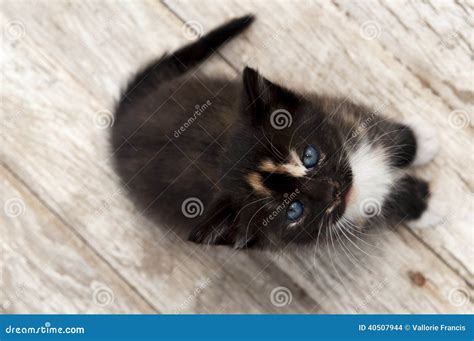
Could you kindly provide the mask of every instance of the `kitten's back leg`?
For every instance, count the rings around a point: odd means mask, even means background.
[[[439,192],[434,195],[431,193],[429,184],[425,181],[416,177],[409,175],[405,175],[393,186],[393,190],[384,203],[381,214],[384,219],[394,224],[406,223],[409,227],[416,228],[423,228],[434,227],[443,221],[446,216],[446,206],[444,201],[440,199]]]
[[[428,200],[430,196],[429,186],[427,182],[418,178],[408,175],[406,175],[397,181],[397,183],[393,186],[393,190],[385,201],[382,210],[381,215],[393,223],[397,224],[406,221],[413,221],[419,219],[427,209],[428,205]]]
[[[417,166],[424,165],[434,158],[439,149],[436,130],[428,124],[418,119],[413,119],[407,124],[403,124],[387,120],[381,121],[374,125],[373,134],[372,139],[385,145],[392,166],[400,168],[405,168],[412,165]]]
[[[440,146],[436,129],[425,121],[417,117],[413,117],[408,121],[406,123],[410,128],[415,136],[417,148],[415,157],[412,163],[415,166],[419,166],[424,165],[431,161],[435,157],[439,150]]]

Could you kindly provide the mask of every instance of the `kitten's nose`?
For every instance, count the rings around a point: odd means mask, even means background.
[[[332,181],[321,181],[313,188],[312,195],[315,200],[321,201],[325,202],[329,204],[333,203],[341,194],[340,189],[341,191],[341,186],[338,182]]]
[[[335,201],[340,194],[339,189],[340,189],[340,185],[335,182],[329,182],[322,188],[324,188],[322,193],[324,193],[324,200],[329,203],[331,203]]]
[[[328,191],[329,191],[328,195],[330,200],[333,201],[337,199],[341,196],[341,185],[339,182],[335,181],[333,182],[331,182]]]
[[[332,187],[332,198],[335,199],[336,199],[336,197],[340,195],[340,184],[336,182],[335,182]]]

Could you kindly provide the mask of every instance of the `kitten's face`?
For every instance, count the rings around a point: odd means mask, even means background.
[[[254,70],[246,69],[244,73],[244,98],[242,106],[242,119],[236,126],[227,147],[226,161],[223,165],[223,179],[218,185],[221,189],[202,222],[193,231],[189,239],[198,242],[217,244],[232,244],[238,247],[283,247],[290,243],[315,243],[321,233],[325,236],[324,226],[335,223],[344,213],[347,196],[353,180],[341,134],[331,121],[330,113],[325,113],[317,104],[301,98],[259,76]]]

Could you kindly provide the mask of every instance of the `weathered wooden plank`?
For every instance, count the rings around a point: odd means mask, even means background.
[[[247,35],[247,41],[237,41],[223,50],[224,56],[239,68],[250,59],[271,78],[289,85],[346,95],[400,117],[416,112],[433,121],[442,131],[443,150],[435,164],[423,170],[422,175],[435,177],[440,184],[448,184],[449,204],[454,212],[437,230],[417,231],[424,245],[406,231],[388,236],[381,247],[397,254],[381,254],[383,261],[373,262],[364,258],[363,265],[376,270],[346,271],[357,267],[341,250],[334,259],[343,280],[339,278],[328,255],[321,255],[316,264],[306,255],[298,257],[286,255],[276,260],[281,272],[262,256],[239,254],[232,258],[229,249],[211,249],[206,252],[184,244],[165,228],[157,231],[128,201],[108,162],[107,135],[94,125],[94,120],[102,110],[109,110],[127,76],[141,63],[186,41],[179,22],[172,17],[159,4],[148,2],[83,3],[49,6],[39,3],[19,2],[5,7],[2,25],[18,19],[25,26],[22,39],[7,42],[7,62],[4,69],[8,88],[4,89],[3,107],[8,129],[1,158],[55,211],[72,226],[158,309],[168,312],[292,312],[307,311],[318,302],[316,311],[327,312],[361,311],[366,312],[461,312],[471,308],[470,304],[452,305],[449,298],[473,296],[464,283],[428,251],[428,246],[467,280],[472,277],[471,235],[472,209],[456,209],[461,201],[469,198],[468,186],[472,186],[472,177],[461,160],[465,159],[465,150],[472,147],[472,131],[468,124],[453,130],[449,114],[464,97],[448,93],[438,79],[445,77],[452,85],[454,77],[438,72],[429,81],[443,94],[442,98],[423,83],[405,55],[397,55],[383,39],[365,40],[360,36],[360,23],[347,20],[342,8],[326,3],[312,2],[259,4],[251,3],[180,2],[167,4],[186,20],[196,20],[207,30],[235,15],[251,12],[258,14],[256,25]],[[287,286],[293,294],[293,304],[280,308],[271,305],[270,294],[276,286]],[[234,76],[232,70],[218,59],[213,59],[212,70]],[[310,300],[298,286],[303,286],[314,299]],[[403,40],[396,29],[392,41]],[[466,83],[456,83],[456,89],[464,91]],[[412,31],[424,31],[421,26],[413,26]],[[384,14],[378,21],[393,20]],[[257,265],[248,258],[262,258]],[[449,62],[452,56],[439,54]],[[422,63],[432,62],[423,57]],[[273,13],[287,13],[277,17]]]
[[[361,2],[334,0],[334,5],[344,12],[348,20],[353,21],[368,33],[374,32],[373,38],[397,58],[418,78],[422,85],[429,89],[436,95],[441,98],[446,105],[453,110],[462,110],[466,116],[473,110],[474,95],[472,89],[472,60],[473,46],[472,33],[473,27],[472,16],[474,12],[469,1],[458,2],[445,0],[428,2],[416,1],[396,2],[376,1],[372,0]]]
[[[364,241],[356,239],[353,244],[347,240],[343,233],[332,233],[332,238],[318,250],[302,252],[297,256],[290,253],[284,255],[279,264],[312,295],[319,298],[318,302],[322,310],[340,313],[464,313],[472,312],[472,288],[460,277],[436,257],[406,229],[395,231],[378,231],[371,236],[358,235]],[[350,237],[350,233],[346,231],[345,234]]]
[[[87,244],[54,215],[17,179],[6,168],[0,167],[0,193],[2,208],[0,219],[0,229],[2,249],[0,280],[1,285],[0,302],[0,311],[7,313],[149,313],[156,312],[124,281],[117,275],[103,259],[89,249]]]
[[[341,7],[327,2],[302,1],[289,4],[285,1],[273,2],[271,6],[265,3],[229,1],[216,3],[209,1],[164,1],[183,21],[196,21],[207,28],[232,17],[248,13],[257,13],[257,20],[247,35],[248,41],[238,41],[221,52],[238,69],[247,64],[254,65],[270,78],[291,87],[335,94],[379,108],[384,114],[402,119],[418,116],[434,124],[440,132],[442,149],[435,162],[419,171],[421,176],[435,180],[435,195],[443,195],[448,211],[452,212],[443,223],[434,230],[414,231],[423,243],[418,242],[411,233],[403,230],[383,241],[383,249],[395,249],[401,256],[397,258],[384,256],[385,263],[396,270],[389,277],[384,269],[376,269],[349,281],[352,292],[364,293],[370,282],[388,276],[396,289],[374,299],[375,304],[387,302],[380,311],[465,311],[470,305],[459,308],[450,304],[445,293],[459,286],[464,290],[472,286],[472,209],[459,209],[466,200],[472,202],[472,157],[466,162],[466,150],[472,150],[473,142],[469,108],[463,99],[440,88],[447,96],[440,96],[420,80],[420,68],[410,66],[411,60],[402,60],[406,55],[393,53],[380,42],[370,36],[371,32],[357,22],[348,19]],[[408,271],[417,271],[406,266],[411,263],[410,257],[418,259],[421,254],[420,267],[436,280],[436,293],[426,294],[421,300],[414,300],[405,280]],[[458,62],[471,59],[464,49],[458,49],[450,54],[437,54],[444,57],[443,64],[452,62],[452,68],[436,77],[449,79],[448,83],[457,75],[449,72],[459,67]],[[290,271],[295,278],[302,278],[304,273],[311,273],[312,261],[291,258],[291,262],[283,263],[282,268]],[[350,310],[351,291],[340,290],[330,297],[328,304],[338,311]],[[422,22],[410,22],[409,31],[391,30],[400,42],[409,35],[413,45],[418,43],[416,33],[426,31],[426,24]],[[438,49],[439,39],[424,41],[422,45],[427,51],[418,57],[417,63],[433,67],[433,62],[426,59],[432,49]],[[372,19],[385,24],[393,21],[390,11],[376,10],[383,5],[372,3]],[[325,273],[330,288],[339,282],[330,266],[322,264],[320,273]],[[316,279],[311,276],[303,287],[316,298],[325,292],[314,290]],[[353,264],[340,265],[343,273],[350,274]],[[472,83],[463,82],[456,86],[472,91]],[[437,12],[438,17],[431,18],[442,22],[442,12]],[[405,16],[400,8],[398,16]],[[453,113],[453,107],[462,111]],[[425,308],[423,300],[430,303]],[[375,311],[373,306],[365,311]],[[398,242],[403,235],[404,243]],[[322,304],[323,309],[332,309]],[[471,20],[465,15],[464,21]],[[457,56],[464,53],[458,61]]]
[[[108,134],[99,118],[109,119],[113,102],[127,78],[141,64],[175,45],[182,44],[186,41],[181,32],[182,24],[158,3],[142,2],[104,2],[99,5],[93,2],[56,3],[51,7],[45,3],[7,2],[3,8],[2,22],[22,22],[25,30],[21,38],[7,42],[3,75],[8,86],[2,90],[2,119],[8,122],[8,129],[3,136],[1,158],[54,212],[70,226],[156,309],[162,312],[304,312],[313,309],[316,303],[309,297],[283,272],[273,265],[263,270],[247,253],[236,253],[226,248],[214,248],[207,250],[181,241],[167,226],[155,227],[128,199],[125,190],[111,167]],[[288,287],[295,293],[291,303],[280,307],[270,300],[273,289],[280,286]],[[211,69],[232,75],[234,70],[216,58]],[[242,283],[254,283],[243,288]]]

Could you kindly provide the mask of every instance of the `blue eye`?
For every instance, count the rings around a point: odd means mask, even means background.
[[[293,221],[293,222],[298,220],[302,215],[304,210],[304,206],[303,205],[300,201],[296,200],[295,199],[289,206],[287,210],[287,216],[288,220]]]
[[[319,160],[320,156],[319,152],[314,146],[310,145],[308,145],[305,149],[303,154],[302,161],[305,167],[308,168],[312,168],[316,166]]]

